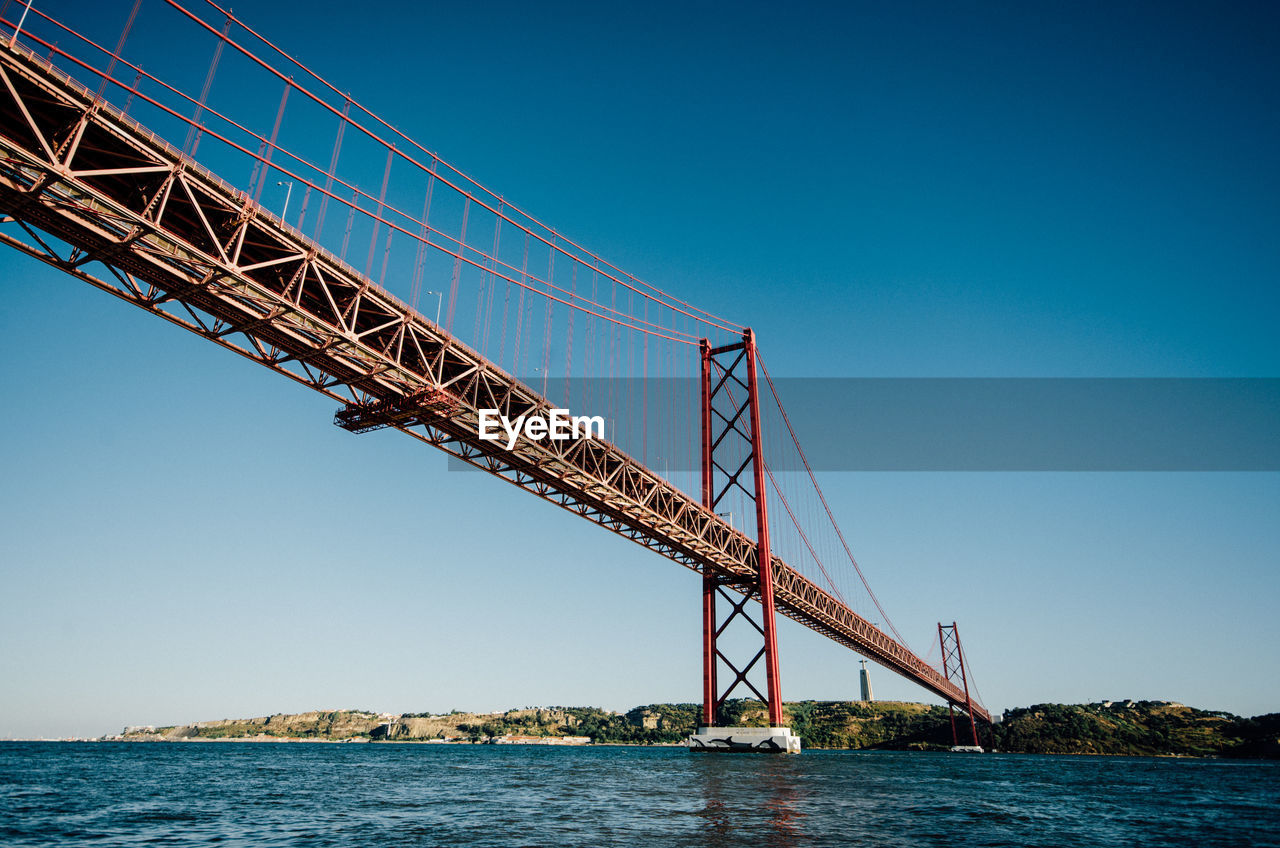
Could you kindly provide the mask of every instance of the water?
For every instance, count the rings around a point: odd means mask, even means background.
[[[186,743],[180,744],[0,743],[0,845],[507,846],[1034,846],[1280,846],[1280,762],[819,751],[789,757],[693,755],[671,748]]]

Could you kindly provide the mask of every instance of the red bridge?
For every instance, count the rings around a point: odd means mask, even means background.
[[[781,613],[898,673],[968,714],[976,745],[976,720],[991,720],[972,695],[955,625],[940,627],[941,669],[909,650],[868,587],[810,470],[749,329],[702,310],[616,268],[464,175],[283,53],[247,25],[213,4],[215,23],[169,0],[164,24],[212,54],[202,90],[194,97],[128,50],[141,0],[113,34],[93,36],[26,4],[6,3],[0,73],[0,241],[339,402],[335,423],[354,432],[393,427],[703,575],[704,724],[714,727],[727,697],[752,694],[767,705],[771,726],[784,724],[774,623]],[[549,438],[532,425],[510,440],[482,438],[481,411],[513,421],[550,417],[557,408],[608,422],[604,437]],[[731,658],[723,637],[730,626],[746,628],[760,648]],[[286,191],[280,217],[259,204],[268,183]],[[888,633],[854,610],[854,595],[873,604]],[[804,473],[775,472],[771,454],[788,455]],[[368,240],[362,271],[350,251]]]

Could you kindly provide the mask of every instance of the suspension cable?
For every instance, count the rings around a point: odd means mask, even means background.
[[[900,643],[906,646],[907,642],[901,635],[888,616],[869,584],[850,548],[839,526],[802,448],[762,358],[757,349],[757,358],[768,385],[807,473],[820,499],[824,509],[849,559],[875,606]]]

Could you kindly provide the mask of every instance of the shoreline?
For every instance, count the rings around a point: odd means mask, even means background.
[[[651,743],[599,742],[568,744],[558,742],[506,744],[487,742],[416,740],[372,740],[364,738],[332,739],[286,737],[194,738],[155,739],[128,738],[0,739],[0,744],[119,744],[123,745],[191,743],[198,744],[298,744],[394,746],[425,747],[566,748],[655,748],[684,749],[684,743]],[[1268,762],[1270,757],[1233,757],[1216,754],[1199,755],[1173,752],[1152,754],[1097,752],[1042,752],[987,750],[984,755],[1156,759],[1171,759]],[[893,753],[932,755],[954,753],[946,749],[808,747],[802,750],[809,752]]]

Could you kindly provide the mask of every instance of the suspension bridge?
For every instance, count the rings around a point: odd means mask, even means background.
[[[955,624],[938,626],[938,666],[909,649],[862,574],[809,465],[750,328],[703,310],[614,266],[442,160],[212,1],[195,12],[172,0],[139,0],[106,31],[100,21],[63,20],[36,5],[8,0],[0,15],[0,242],[333,399],[336,425],[356,433],[392,427],[702,575],[703,724],[690,747],[712,749],[799,750],[784,723],[775,621],[784,615],[916,683],[948,704],[965,716],[974,746],[979,722],[991,721],[974,691]],[[607,423],[603,433],[554,438],[528,425],[508,438],[486,438],[484,421],[551,419],[565,410]],[[768,710],[766,729],[724,728],[721,708],[734,697],[756,697]],[[148,34],[162,31],[184,50],[155,55],[147,50]],[[268,185],[285,189],[279,216],[261,203]]]

